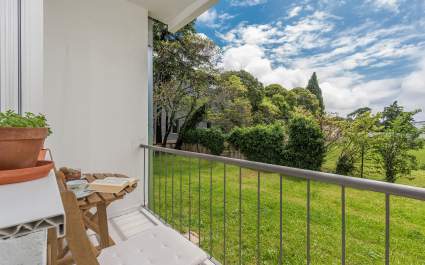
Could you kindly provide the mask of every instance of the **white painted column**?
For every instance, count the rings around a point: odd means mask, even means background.
[[[43,0],[0,0],[0,111],[11,109],[17,111],[38,113],[43,111],[43,23]]]
[[[0,111],[11,109],[18,111],[19,97],[18,93],[19,89],[19,64],[18,55],[19,47],[18,36],[19,29],[18,4],[18,0],[1,0],[0,3]]]
[[[22,94],[22,111],[27,112],[40,113],[44,112],[43,107],[43,0],[21,0],[22,2],[21,8],[22,12],[21,20],[22,30]]]

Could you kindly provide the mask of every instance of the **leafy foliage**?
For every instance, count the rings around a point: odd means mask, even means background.
[[[306,88],[314,95],[315,95],[319,102],[320,110],[321,113],[324,113],[325,109],[322,93],[322,91],[319,85],[316,73],[314,72],[310,79]]]
[[[336,168],[336,173],[342,175],[348,175],[352,174],[355,168],[355,162],[354,158],[351,154],[345,153],[344,153],[338,158]]]
[[[295,115],[289,122],[288,127],[288,142],[285,149],[285,164],[294,167],[315,170],[320,170],[322,164],[324,160],[325,152],[325,139],[318,123],[311,118],[299,115]]]
[[[371,112],[372,110],[371,108],[367,107],[362,107],[360,108],[359,108],[352,112],[347,115],[347,118],[350,119],[354,119],[358,117],[358,116],[363,114],[367,112]]]
[[[285,142],[285,133],[283,127],[277,124],[272,125],[259,125],[251,127],[233,129],[229,135],[228,142],[234,147],[239,150],[250,160],[267,163],[278,164],[283,164],[283,158]]]
[[[360,172],[360,177],[363,177],[364,167],[364,159],[370,154],[371,148],[379,130],[380,130],[379,121],[381,116],[380,114],[372,115],[371,112],[364,112],[362,113],[358,112],[355,116],[354,120],[350,119],[341,121],[340,126],[342,130],[342,138],[338,145],[341,147],[341,153],[337,163],[341,161],[350,161],[353,163],[360,162],[359,170]],[[346,173],[354,173],[352,171]]]
[[[192,129],[195,129],[198,124],[204,120],[207,112],[207,105],[203,104],[195,110],[190,113],[188,118],[187,118],[183,124],[177,139],[175,147],[177,149],[181,149],[182,143],[183,145],[184,140],[183,138],[186,132]]]
[[[398,105],[398,103],[399,102],[395,101],[389,106],[385,107],[383,112],[382,113],[382,123],[386,128],[390,127],[392,122],[398,118],[404,111],[404,110],[403,106]]]
[[[265,96],[270,98],[274,96],[279,94],[281,95],[285,95],[287,91],[288,90],[278,84],[273,84],[266,86],[264,89],[264,94]]]
[[[254,112],[256,112],[262,100],[264,91],[263,92],[264,88],[262,83],[258,81],[259,80],[249,73],[243,70],[239,71],[229,71],[224,73],[224,75],[235,75],[239,77],[242,83],[247,89],[247,97],[251,104],[253,113]]]
[[[11,110],[9,110],[5,112],[0,112],[0,128],[2,127],[25,128],[48,128],[49,134],[51,134],[51,130],[47,122],[47,121],[46,117],[42,114],[35,115],[35,114],[28,112],[23,116],[20,115]]]
[[[417,150],[423,147],[423,140],[419,136],[423,133],[423,129],[418,129],[413,122],[414,121],[413,116],[419,112],[419,110],[411,112],[404,112],[402,107],[398,107],[396,102],[390,106],[391,111],[387,113],[388,107],[384,112],[384,130],[377,134],[376,140],[374,143],[373,150],[377,157],[377,161],[385,171],[386,181],[391,182],[395,182],[401,175],[410,175],[411,171],[412,170],[417,168],[417,164],[416,157],[409,152],[412,150]]]
[[[290,92],[288,96],[289,100],[293,105],[293,110],[295,107],[299,107],[304,109],[311,113],[313,116],[317,116],[321,113],[321,109],[320,102],[312,92],[307,89],[301,88],[295,88],[290,91]]]
[[[248,90],[237,75],[232,75],[224,74],[219,77],[217,84],[217,86],[214,91],[214,95],[209,102],[210,109],[209,110],[208,117],[209,121],[213,122],[215,126],[222,128],[225,132],[229,132],[233,127],[242,127],[251,125],[252,121],[252,108],[249,100],[247,97]]]
[[[160,116],[164,110],[168,125],[161,144],[165,145],[168,137],[176,120],[185,120],[192,115],[195,110],[205,103],[208,90],[210,84],[214,79],[216,61],[219,50],[213,41],[196,34],[193,22],[178,32],[173,34],[167,31],[167,27],[163,24],[159,22],[154,22],[154,53],[153,57],[154,71],[154,102],[156,111],[155,115]]]
[[[219,155],[223,152],[224,148],[225,136],[221,130],[215,128],[209,129],[204,129],[199,128],[195,129],[192,129],[185,132],[183,136],[183,142],[190,144],[199,144],[203,146],[209,150],[213,155]]]

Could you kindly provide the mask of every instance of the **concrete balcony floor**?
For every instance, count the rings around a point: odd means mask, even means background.
[[[108,222],[109,226],[109,233],[113,240],[117,243],[124,241],[138,235],[140,233],[147,230],[152,228],[158,225],[165,225],[153,215],[143,207],[133,209],[118,216],[111,217]],[[93,231],[89,231],[89,237],[92,242],[96,245],[98,245],[98,240]],[[208,260],[199,265],[213,265],[216,264]]]

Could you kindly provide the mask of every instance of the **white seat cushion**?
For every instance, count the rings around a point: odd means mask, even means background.
[[[100,265],[199,265],[208,258],[207,254],[178,233],[170,228],[163,226],[158,226],[145,231],[127,241],[121,242],[116,245],[103,250],[98,258]]]

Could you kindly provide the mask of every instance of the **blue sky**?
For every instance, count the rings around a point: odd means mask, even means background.
[[[198,31],[212,39],[222,48],[221,67],[225,70],[247,70],[265,84],[278,83],[289,89],[299,86],[305,86],[311,74],[317,72],[328,111],[345,115],[358,107],[369,106],[377,111],[397,99],[409,109],[422,108],[425,112],[425,0],[301,0],[297,1],[283,0],[221,0],[218,4],[198,18],[197,27]],[[417,115],[417,119],[425,119],[425,113]]]

